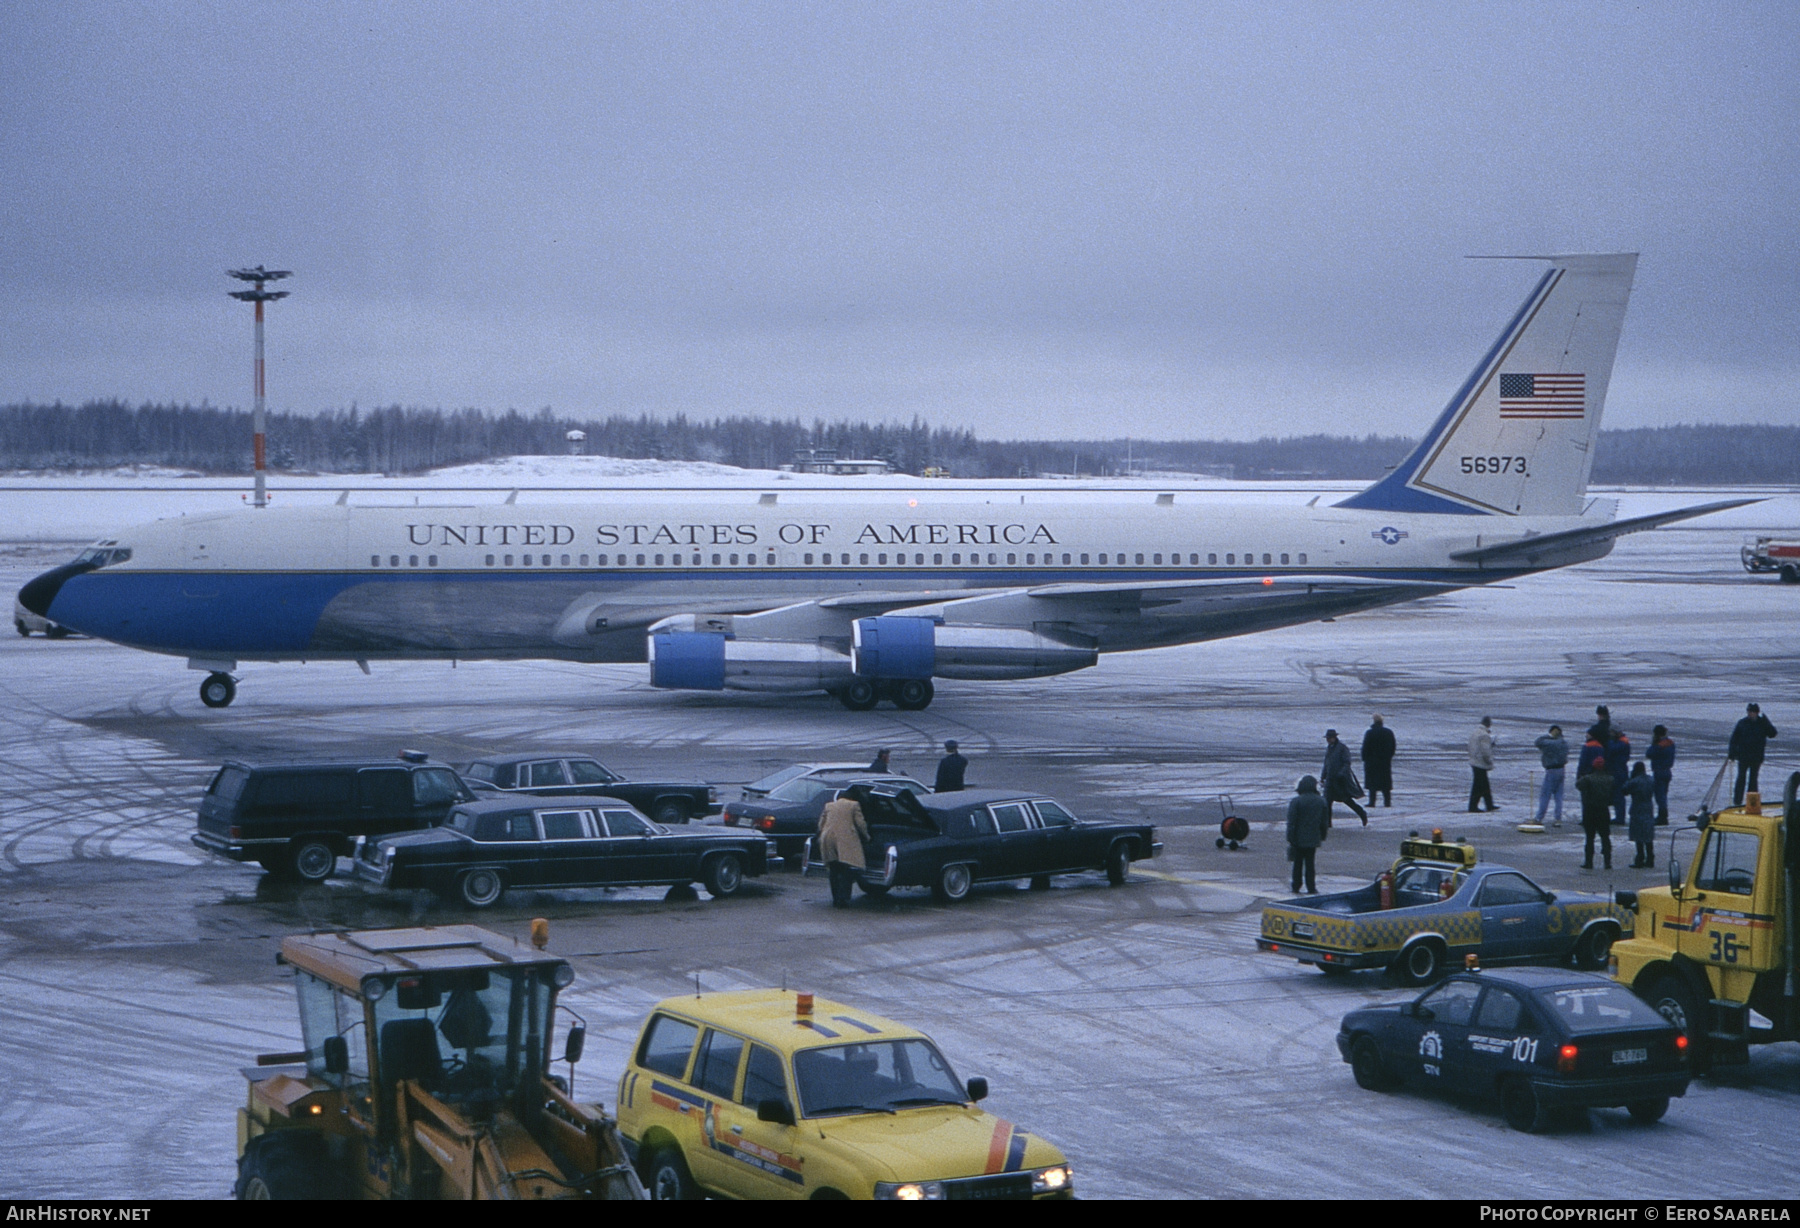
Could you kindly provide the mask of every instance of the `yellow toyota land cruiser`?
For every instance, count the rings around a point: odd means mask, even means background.
[[[975,1107],[987,1092],[986,1079],[960,1080],[929,1037],[893,1021],[803,992],[759,990],[666,999],[648,1017],[620,1083],[618,1125],[654,1198],[679,1200],[711,1194],[733,1198],[1018,1199],[1073,1196],[1071,1168],[1055,1145]]]

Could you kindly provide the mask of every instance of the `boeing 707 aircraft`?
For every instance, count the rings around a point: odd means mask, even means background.
[[[660,688],[833,693],[849,708],[928,706],[936,679],[1004,680],[1047,676],[1094,666],[1100,654],[1198,642],[1308,622],[1600,558],[1618,536],[1749,502],[1727,501],[1625,520],[1584,493],[1637,258],[1634,254],[1546,257],[1550,267],[1411,455],[1386,477],[1332,507],[1218,506],[1147,497],[1141,505],[1098,506],[1049,496],[1031,505],[916,498],[888,488],[834,503],[791,502],[743,491],[692,502],[613,493],[563,505],[267,508],[163,520],[118,533],[25,585],[18,599],[31,612],[90,635],[181,658],[206,674],[200,697],[211,708],[232,703],[239,661],[548,658],[587,662],[649,661],[650,682]]]

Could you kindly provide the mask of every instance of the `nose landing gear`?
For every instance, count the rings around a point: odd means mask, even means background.
[[[210,708],[223,708],[231,704],[236,695],[236,682],[228,673],[215,672],[208,675],[200,685],[200,697],[203,704]]]

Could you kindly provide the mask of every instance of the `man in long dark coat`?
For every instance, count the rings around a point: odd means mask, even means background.
[[[1362,740],[1360,755],[1364,768],[1364,782],[1372,806],[1378,797],[1383,798],[1381,805],[1391,807],[1392,775],[1392,764],[1397,748],[1395,734],[1385,726],[1382,715],[1376,713]]]

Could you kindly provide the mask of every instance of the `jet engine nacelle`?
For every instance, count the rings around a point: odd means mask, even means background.
[[[715,632],[674,631],[653,633],[648,639],[651,685],[667,689],[736,690],[778,692],[802,692],[835,689],[853,678],[849,657],[839,650],[811,641],[737,640]]]
[[[858,676],[887,680],[942,678],[974,680],[1006,680],[1049,676],[1095,666],[1099,653],[1091,646],[1073,644],[1028,628],[946,624],[930,618],[895,615],[860,619],[853,624],[852,668]]]

